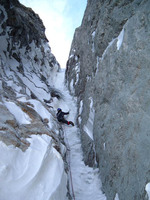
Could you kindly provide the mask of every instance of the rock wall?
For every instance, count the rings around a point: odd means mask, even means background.
[[[149,125],[150,113],[150,106],[149,102],[150,98],[149,86],[150,76],[150,66],[149,68],[150,59],[149,55],[150,49],[150,15],[149,11],[150,5],[150,1],[147,0],[143,1],[138,0],[126,1],[116,1],[88,0],[82,24],[75,32],[66,69],[66,82],[71,94],[77,97],[78,109],[78,114],[77,121],[81,131],[81,137],[85,163],[91,166],[99,165],[100,172],[103,188],[108,200],[114,200],[117,192],[120,200],[144,200],[148,199],[145,189],[146,184],[150,181],[150,173],[149,175],[150,163],[149,157],[150,149],[150,129]]]

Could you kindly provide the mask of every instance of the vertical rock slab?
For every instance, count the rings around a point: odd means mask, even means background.
[[[71,93],[77,97],[78,107],[78,124],[81,129],[81,136],[85,162],[91,166],[95,164],[95,157],[91,162],[92,156],[88,156],[95,150],[97,163],[100,169],[101,177],[103,185],[103,189],[107,196],[108,200],[113,200],[117,193],[120,200],[147,199],[145,186],[150,180],[149,170],[150,166],[149,156],[150,150],[149,106],[149,89],[150,71],[149,64],[150,60],[149,56],[150,48],[150,16],[149,11],[150,5],[150,1],[140,1],[136,0],[130,1],[95,1],[89,0],[87,6],[81,27],[78,28],[75,33],[70,53],[70,57],[67,63],[66,76],[66,81]],[[90,137],[88,125],[90,116],[94,123],[89,127],[93,127],[93,138]],[[93,113],[94,117],[91,117]]]

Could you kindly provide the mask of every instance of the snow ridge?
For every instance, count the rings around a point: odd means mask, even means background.
[[[31,144],[29,148],[28,148],[26,152],[22,152],[19,148],[15,148],[14,146],[6,146],[4,143],[0,142],[0,151],[1,155],[0,168],[0,187],[1,191],[0,195],[0,199],[7,200],[11,200],[11,199],[15,200],[26,199],[31,200],[35,199],[36,200],[53,200],[52,196],[58,195],[60,197],[54,199],[62,199],[66,200],[65,198],[66,188],[65,190],[66,182],[66,176],[64,173],[63,161],[61,157],[57,151],[52,147],[52,143],[51,138],[46,135],[38,136],[40,135],[33,135],[29,140]],[[59,185],[64,185],[63,190],[58,190]]]

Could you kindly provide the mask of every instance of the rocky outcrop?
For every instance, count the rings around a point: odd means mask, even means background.
[[[147,199],[145,186],[150,180],[149,170],[150,162],[148,156],[150,152],[149,148],[150,144],[149,117],[149,88],[150,72],[149,63],[150,39],[149,35],[150,29],[150,13],[149,15],[150,2],[137,0],[127,1],[102,1],[88,0],[87,6],[81,26],[75,32],[66,69],[66,82],[72,95],[77,96],[78,110],[78,122],[81,132],[82,145],[84,153],[84,160],[87,165],[94,166],[97,160],[100,172],[103,188],[108,200],[113,200],[117,192],[120,200],[141,200]]]
[[[57,92],[53,87],[53,79],[60,66],[51,52],[45,33],[45,28],[39,16],[33,12],[30,8],[27,8],[21,4],[16,0],[2,0],[0,4],[0,44],[1,42],[0,51],[0,79],[1,95],[0,99],[1,103],[1,116],[6,116],[0,118],[0,124],[1,130],[0,132],[1,140],[7,144],[13,144],[25,151],[29,144],[24,139],[32,134],[50,134],[50,129],[48,132],[47,128],[48,120],[46,126],[43,119],[37,109],[35,112],[35,106],[29,101],[34,99],[41,104],[41,106],[45,107],[44,100],[50,100]],[[18,123],[8,107],[8,103],[18,107],[22,112],[30,117],[31,123],[24,124]],[[54,118],[51,130],[57,130],[57,125]],[[53,111],[48,107],[49,113],[53,117]]]
[[[17,1],[11,1],[13,0],[7,1],[9,0],[4,1],[2,0],[2,3],[7,10],[7,21],[6,21],[2,24],[3,30],[3,34],[5,34],[6,28],[6,27],[10,27],[9,35],[12,39],[12,45],[16,46],[15,45],[15,43],[19,43],[20,47],[25,46],[26,46],[34,40],[38,46],[39,45],[40,45],[42,40],[47,41],[47,39],[45,36],[45,28],[42,22],[42,21],[37,14],[34,13],[31,8],[28,8],[22,5]],[[4,13],[2,15],[4,18]]]

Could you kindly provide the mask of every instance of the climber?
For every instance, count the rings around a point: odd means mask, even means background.
[[[64,124],[70,125],[70,123],[73,127],[74,125],[75,124],[71,121],[66,121],[68,120],[64,119],[64,115],[68,115],[69,113],[70,112],[65,112],[67,113],[63,112],[59,107],[57,110],[57,115],[56,115],[59,122],[66,123]]]

